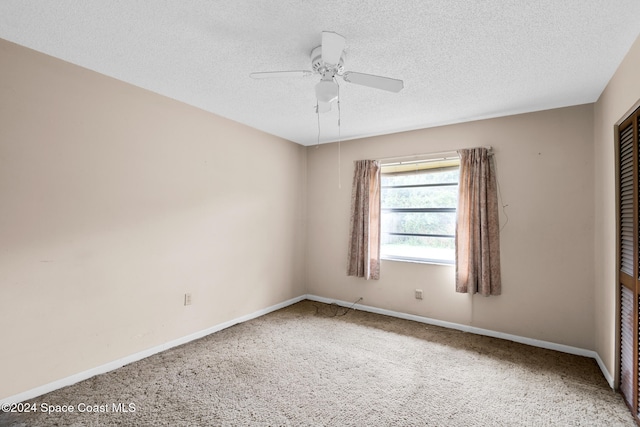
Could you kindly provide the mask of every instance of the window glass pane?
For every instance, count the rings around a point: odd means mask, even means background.
[[[459,176],[459,167],[427,170],[412,173],[390,174],[384,174],[384,167],[382,168],[381,183],[383,186],[392,185],[408,185],[423,184],[446,183],[457,183]]]
[[[383,188],[381,192],[381,199],[382,207],[387,208],[457,208],[458,186],[454,186],[429,187],[393,188]]]
[[[455,258],[455,243],[453,238],[438,238],[409,236],[396,236],[382,235],[381,256],[388,258],[399,258],[438,261],[448,263],[452,263]]]
[[[455,235],[456,219],[456,212],[392,212],[393,209],[457,209],[459,167],[448,166],[443,168],[424,169],[411,172],[403,172],[392,174],[385,174],[383,165],[381,178],[383,187],[381,191],[381,229],[382,233],[381,254],[382,258],[409,259],[453,263],[455,255],[454,249],[455,241],[453,237],[395,236],[388,233]],[[418,185],[431,185],[428,187],[422,187]],[[400,188],[394,186],[413,186]],[[456,184],[454,185],[441,185],[437,184]]]
[[[444,213],[422,212],[416,213],[412,212],[408,213],[400,212],[383,212],[381,216],[381,229],[383,234],[391,232],[400,233],[455,235],[455,228],[456,212],[451,212]]]

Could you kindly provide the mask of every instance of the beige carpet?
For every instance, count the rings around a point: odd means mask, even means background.
[[[72,405],[77,412],[64,414],[0,415],[0,425],[22,426],[385,426],[635,426],[634,422],[620,395],[611,390],[593,360],[514,343],[354,310],[341,317],[346,309],[309,301],[305,301],[102,375],[31,400],[40,410],[43,405]],[[113,403],[129,409],[135,408],[135,412],[114,412]],[[110,412],[78,413],[78,408],[86,411],[87,407]]]

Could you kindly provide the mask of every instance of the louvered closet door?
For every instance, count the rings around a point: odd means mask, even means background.
[[[618,244],[619,258],[618,256],[620,299],[620,389],[626,402],[638,420],[640,405],[639,356],[639,309],[640,273],[639,259],[640,245],[638,218],[639,190],[639,175],[638,171],[639,159],[638,139],[639,129],[638,117],[640,110],[637,110],[619,126],[617,153],[618,169],[618,233],[619,239]]]

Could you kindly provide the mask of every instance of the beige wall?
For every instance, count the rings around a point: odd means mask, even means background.
[[[593,207],[593,104],[343,142],[341,153],[341,189],[338,188],[338,143],[308,148],[308,259],[307,285],[309,294],[349,301],[364,297],[363,304],[586,349],[594,350]],[[509,220],[501,233],[503,295],[489,298],[454,293],[454,266],[448,266],[382,261],[380,281],[369,281],[346,277],[346,259],[351,180],[354,160],[381,158],[452,150],[485,145],[493,146],[497,163],[499,184]],[[424,290],[424,301],[414,299],[415,288]],[[501,224],[507,221],[501,213]]]
[[[305,149],[298,145],[84,69],[0,40],[0,297],[0,324],[2,328],[0,359],[0,399],[5,398],[213,326],[304,294]],[[183,294],[190,291],[194,305],[183,307]]]
[[[595,264],[595,336],[596,350],[611,373],[618,379],[618,368],[616,364],[617,323],[616,306],[617,297],[615,183],[615,164],[614,125],[628,113],[630,109],[640,101],[640,38],[638,38],[595,105],[594,110],[595,190],[595,250],[594,254]]]

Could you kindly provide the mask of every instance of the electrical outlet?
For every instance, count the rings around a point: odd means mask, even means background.
[[[421,300],[423,299],[423,291],[420,289],[416,289],[415,292],[415,298]]]
[[[184,296],[184,305],[187,306],[192,304],[192,298],[190,293],[185,293]]]

